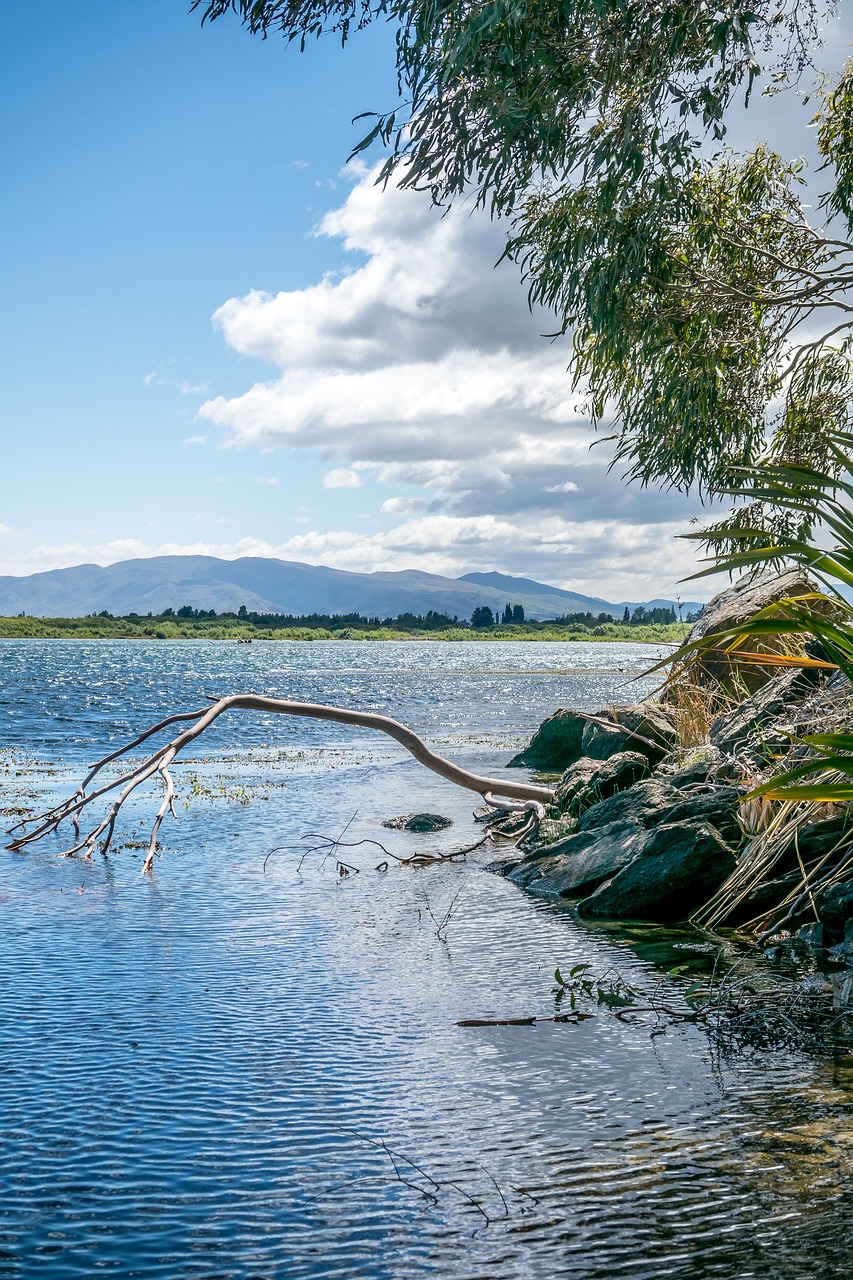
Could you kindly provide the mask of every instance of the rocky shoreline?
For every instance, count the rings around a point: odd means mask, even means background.
[[[847,808],[788,805],[786,812],[743,797],[792,750],[792,736],[826,724],[853,723],[853,690],[842,676],[789,668],[767,679],[767,668],[737,671],[739,687],[751,694],[709,718],[703,741],[684,745],[683,709],[670,691],[660,701],[605,708],[594,714],[560,709],[542,724],[527,748],[509,763],[560,776],[555,797],[532,840],[492,867],[532,895],[571,903],[581,917],[668,922],[695,917],[745,931],[766,945],[788,939],[827,953],[832,961],[853,965],[853,816]],[[725,591],[712,602],[695,629],[705,635],[733,625],[760,601],[781,597],[792,590],[791,574]],[[704,673],[719,689],[720,670]],[[499,824],[508,835],[514,819]]]

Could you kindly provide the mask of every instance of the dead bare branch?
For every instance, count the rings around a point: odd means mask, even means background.
[[[143,871],[150,871],[157,848],[157,839],[163,819],[170,810],[174,816],[174,785],[169,769],[182,750],[209,728],[224,712],[239,709],[319,719],[384,732],[401,744],[424,766],[457,785],[477,793],[495,807],[493,793],[521,803],[519,810],[531,809],[531,818],[524,831],[532,830],[544,813],[543,806],[554,799],[554,789],[507,779],[493,779],[473,774],[432,751],[417,734],[396,720],[386,716],[320,704],[294,702],[260,695],[241,694],[223,697],[201,711],[177,713],[164,719],[93,765],[80,787],[66,801],[15,825],[10,832],[23,831],[7,847],[15,852],[57,830],[64,820],[69,819],[74,827],[74,844],[64,854],[70,857],[84,849],[89,857],[102,837],[102,853],[109,847],[118,814],[132,793],[144,782],[158,774],[163,783],[165,795],[155,817]],[[188,719],[195,723],[119,776],[87,793],[87,788],[108,764],[127,755],[133,748],[170,724]],[[102,820],[81,837],[78,816],[93,803],[117,788],[121,788]],[[463,851],[448,855],[415,855],[398,861],[415,863],[459,856]],[[339,842],[321,838],[331,851]],[[496,807],[506,807],[502,800]]]

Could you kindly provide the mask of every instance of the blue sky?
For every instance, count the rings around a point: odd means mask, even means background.
[[[317,460],[299,459],[299,481],[276,492],[251,480],[271,469],[256,456],[233,450],[226,459],[180,448],[202,396],[190,389],[209,385],[219,392],[242,389],[248,375],[211,327],[210,316],[225,299],[254,286],[272,290],[309,283],[331,265],[328,248],[310,234],[317,216],[340,199],[338,172],[357,131],[349,121],[389,78],[388,32],[369,33],[346,52],[325,41],[303,57],[287,55],[280,43],[250,39],[236,23],[219,22],[202,30],[180,0],[72,5],[49,0],[36,15],[25,6],[9,6],[4,14],[1,73],[5,193],[0,214],[2,257],[3,442],[8,475],[0,521],[21,533],[2,549],[7,563],[37,544],[93,544],[121,538],[154,542],[209,533],[187,514],[249,521],[256,536],[280,539],[295,499],[324,471]],[[228,480],[228,498],[214,493],[222,476]]]
[[[0,506],[0,574],[164,552],[268,554],[362,570],[416,567],[454,574],[494,567],[617,599],[672,592],[692,553],[674,540],[696,507],[690,499],[625,489],[591,443],[565,376],[567,353],[541,340],[549,318],[529,315],[513,267],[494,271],[501,231],[464,209],[441,221],[418,196],[379,191],[364,168],[344,174],[341,167],[361,128],[350,118],[394,99],[392,33],[383,27],[360,34],[344,52],[331,40],[298,51],[248,36],[234,20],[201,27],[182,0],[44,2],[37,7],[6,6],[0,60],[4,195],[0,208],[3,372],[0,405],[6,481]]]

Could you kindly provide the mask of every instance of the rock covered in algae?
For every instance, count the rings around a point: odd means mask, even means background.
[[[414,833],[430,833],[445,829],[452,825],[453,820],[444,816],[426,812],[424,813],[411,813],[390,818],[382,822],[382,827],[398,830],[403,830]]]

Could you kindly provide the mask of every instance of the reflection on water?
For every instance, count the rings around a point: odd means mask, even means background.
[[[534,901],[474,863],[376,872],[378,858],[353,850],[360,873],[344,879],[287,849],[263,858],[308,831],[336,831],[357,811],[352,838],[377,838],[399,850],[469,842],[471,800],[415,765],[394,745],[362,735],[354,743],[333,726],[233,720],[183,772],[181,821],[167,830],[154,877],[139,877],[139,849],[122,850],[109,863],[60,860],[50,851],[3,856],[0,896],[5,926],[0,943],[0,1276],[91,1277],[446,1277],[486,1280],[558,1277],[846,1277],[853,1238],[853,1062],[811,1061],[792,1054],[719,1059],[697,1028],[681,1027],[661,1037],[604,1015],[577,1025],[459,1028],[457,1020],[550,1013],[553,967],[588,961],[648,987],[685,954],[689,931],[586,929],[565,910]],[[619,686],[648,656],[629,646],[259,646],[6,642],[2,646],[3,804],[62,785],[100,745],[205,694],[244,688],[365,706],[398,715],[469,767],[499,769],[517,739],[558,704],[600,705],[627,695]],[[432,837],[382,830],[381,819],[418,807],[449,814],[455,826]],[[458,894],[458,908],[441,942],[435,925]],[[129,815],[131,828],[147,818],[151,801]],[[209,785],[191,796],[190,771]],[[602,675],[605,657],[627,671]]]

